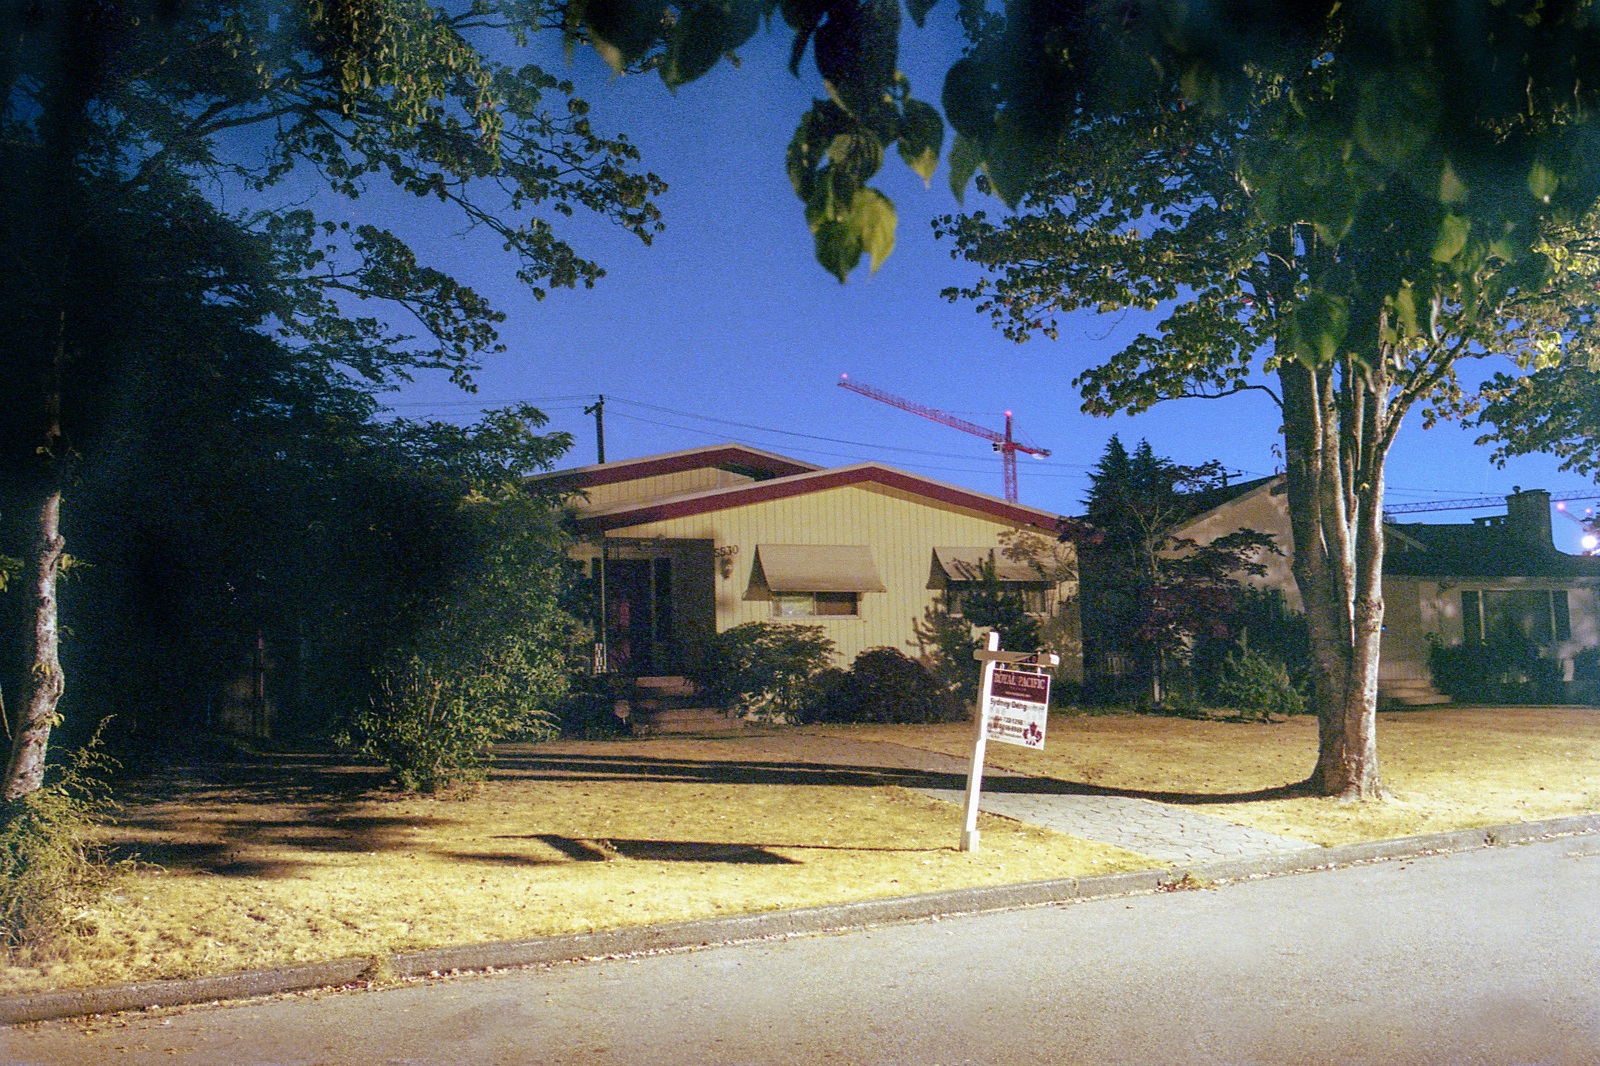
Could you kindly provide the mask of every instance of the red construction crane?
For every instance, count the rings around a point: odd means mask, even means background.
[[[951,414],[916,403],[872,387],[851,381],[846,374],[841,376],[839,386],[875,400],[990,441],[995,451],[1002,453],[1005,500],[1017,503],[1018,497],[1016,453],[1021,452],[1040,458],[1048,457],[1051,453],[1048,449],[1036,448],[1015,441],[1012,436],[1012,411],[1006,411],[1004,434],[957,417]]]

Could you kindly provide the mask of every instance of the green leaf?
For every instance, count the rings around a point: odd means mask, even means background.
[[[858,126],[853,131],[835,136],[828,145],[827,155],[832,167],[848,174],[857,185],[863,184],[881,169],[884,153],[883,146],[872,131]]]
[[[900,26],[900,0],[840,0],[828,9],[827,17],[816,29],[813,46],[813,58],[830,94],[853,115],[866,121],[884,107],[898,71],[898,45]]]
[[[861,248],[870,256],[871,269],[874,273],[895,248],[897,216],[895,207],[886,196],[872,188],[862,188],[856,192],[852,202],[850,220],[857,232]]]
[[[1469,187],[1460,179],[1450,162],[1446,159],[1441,173],[1439,188],[1439,198],[1442,203],[1453,204],[1463,202],[1468,198],[1470,191]]]
[[[1542,203],[1549,204],[1559,185],[1559,175],[1542,160],[1537,160],[1530,169],[1527,181],[1529,193]]]
[[[827,9],[827,0],[781,0],[779,7],[785,21],[795,32],[795,39],[792,46],[789,68],[792,75],[798,76],[800,63],[811,36]]]
[[[1445,215],[1440,223],[1430,257],[1436,262],[1445,263],[1456,258],[1466,246],[1472,225],[1470,220],[1452,212]]]
[[[832,101],[820,100],[801,118],[786,154],[786,168],[796,194],[804,201],[809,201],[814,190],[818,171],[822,165],[833,142],[838,135],[849,128],[848,116]]]
[[[1294,306],[1280,334],[1280,344],[1297,359],[1311,366],[1325,365],[1336,357],[1349,329],[1350,303],[1348,297],[1325,292],[1311,292]]]
[[[930,105],[920,101],[907,99],[897,144],[899,153],[908,166],[922,178],[926,187],[931,184],[931,179],[937,168],[944,137],[944,123],[936,110]]]
[[[906,5],[913,21],[918,28],[923,28],[927,14],[938,0],[906,0]]]
[[[996,128],[996,133],[988,143],[983,162],[984,172],[995,192],[1008,208],[1014,209],[1027,191],[1036,171],[1040,156],[1039,145],[1014,120],[1003,114]]]
[[[584,20],[596,49],[616,71],[620,72],[647,54],[660,35],[666,5],[652,0],[588,0],[584,10]]]
[[[716,66],[721,57],[742,45],[754,35],[760,24],[760,7],[756,0],[705,0],[682,9],[669,38],[667,55],[661,69],[662,79],[671,90],[698,78]]]
[[[818,262],[843,283],[860,260],[863,250],[861,237],[857,227],[848,221],[826,221],[815,227],[815,251]]]
[[[1360,100],[1352,130],[1356,142],[1366,154],[1387,168],[1398,169],[1426,146],[1438,129],[1438,103],[1431,86],[1423,79],[1406,79],[1397,75],[1374,75],[1362,80],[1359,87]]]
[[[958,133],[954,140],[949,159],[949,181],[952,192],[959,203],[964,204],[964,192],[981,163],[981,153],[975,142]]]
[[[830,167],[819,174],[813,192],[806,205],[806,217],[808,225],[815,235],[826,222],[849,221],[859,186],[846,172]]]
[[[1394,314],[1396,332],[1403,337],[1415,337],[1420,333],[1414,287],[1408,283],[1403,285],[1391,298]]]
[[[999,98],[991,71],[969,56],[954,63],[947,73],[941,96],[941,102],[945,115],[958,134],[978,143],[984,143],[994,132]]]

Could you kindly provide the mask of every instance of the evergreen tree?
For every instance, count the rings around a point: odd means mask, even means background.
[[[1082,618],[1086,672],[1105,695],[1114,695],[1116,677],[1125,677],[1159,703],[1166,675],[1185,661],[1196,638],[1214,635],[1232,613],[1242,588],[1237,576],[1264,573],[1259,555],[1276,550],[1270,537],[1246,529],[1204,545],[1172,535],[1174,526],[1201,510],[1208,493],[1223,486],[1223,469],[1217,461],[1188,467],[1156,455],[1147,441],[1141,441],[1131,456],[1114,434],[1091,475],[1086,515],[1095,533],[1082,546]]]

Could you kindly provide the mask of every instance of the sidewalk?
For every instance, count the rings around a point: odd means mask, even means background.
[[[1210,862],[1278,855],[1318,847],[1312,842],[1253,829],[1175,805],[1072,788],[1067,782],[1048,782],[1060,791],[1041,791],[1042,779],[986,768],[980,804],[982,811],[1085,839],[1110,844],[1168,863]],[[961,806],[965,803],[965,781],[971,761],[896,744],[812,735],[793,734],[773,739],[798,758],[859,766],[879,766],[898,772],[910,770],[959,780],[957,785],[926,785],[908,780],[898,781],[920,793]]]

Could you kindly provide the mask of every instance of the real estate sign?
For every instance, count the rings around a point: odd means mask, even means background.
[[[984,694],[983,712],[984,728],[987,736],[999,741],[1041,750],[1044,746],[1049,698],[1049,674],[1004,669],[997,666],[990,675],[990,684]]]

